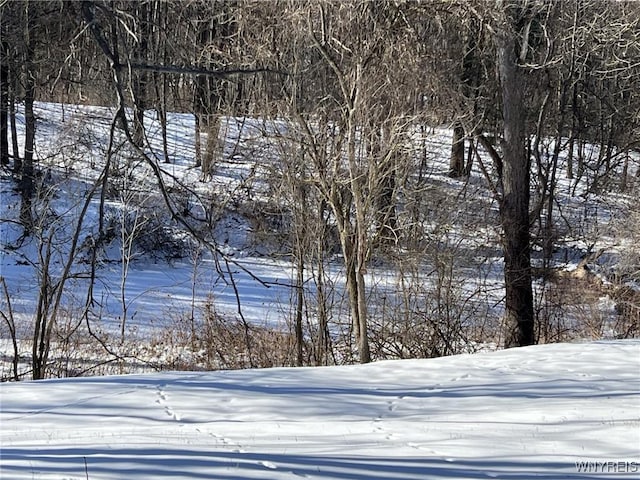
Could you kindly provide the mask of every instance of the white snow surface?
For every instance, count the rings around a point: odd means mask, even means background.
[[[576,344],[554,344],[425,360],[385,361],[366,365],[207,372],[182,372],[7,383],[1,385],[0,437],[1,451],[0,479],[342,479],[378,479],[575,478],[638,478],[640,470],[640,340],[627,340]]]

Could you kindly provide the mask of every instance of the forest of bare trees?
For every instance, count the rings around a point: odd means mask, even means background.
[[[559,179],[567,179],[594,195],[622,194],[637,198],[640,133],[640,2],[605,0],[545,1],[541,0],[312,1],[141,0],[0,1],[2,29],[0,164],[19,192],[20,243],[43,235],[42,178],[36,143],[39,122],[32,107],[39,102],[112,107],[110,144],[105,147],[100,173],[84,198],[84,212],[96,198],[102,208],[85,276],[94,280],[101,239],[109,237],[104,200],[114,188],[118,138],[149,169],[168,221],[184,231],[223,266],[231,263],[210,234],[222,203],[191,192],[205,213],[195,216],[184,204],[185,193],[164,174],[173,161],[166,138],[171,111],[194,116],[194,163],[202,183],[210,182],[224,154],[227,119],[260,119],[276,140],[270,144],[280,162],[265,173],[269,200],[250,197],[251,207],[235,206],[238,212],[251,210],[258,225],[279,217],[280,250],[295,266],[291,332],[289,364],[325,364],[349,360],[368,362],[376,358],[445,355],[461,351],[459,345],[493,341],[509,347],[566,339],[565,325],[555,329],[549,308],[563,278],[561,237],[580,228],[569,220],[558,201]],[[39,307],[33,315],[32,366],[34,378],[44,378],[52,334],[82,252],[83,218],[73,225],[61,274],[48,270],[52,254],[42,246]],[[461,287],[466,272],[487,267],[480,250],[462,253],[465,240],[478,240],[487,224],[496,228],[504,290],[500,319],[478,326],[480,286],[470,294]],[[622,337],[640,334],[640,312],[632,285],[640,279],[635,258],[626,255],[628,266],[617,269],[616,286],[608,289],[626,318]],[[430,149],[423,141],[435,127],[452,129],[447,179],[460,193],[439,189],[429,175]],[[398,273],[398,287],[389,303],[372,302],[369,269],[381,264]],[[343,327],[332,308],[332,288],[325,271],[338,258],[343,269],[348,325]],[[240,331],[253,367],[252,353],[261,348],[239,307]],[[161,147],[151,147],[146,112],[153,111],[161,126]],[[97,314],[92,289],[88,287],[79,320],[86,323]],[[4,282],[3,321],[15,331],[9,289]],[[580,269],[603,254],[585,241]],[[17,111],[24,112],[24,136],[17,135]],[[126,302],[123,294],[122,339],[125,335]],[[340,335],[349,339],[344,348],[333,344]],[[595,283],[595,279],[570,278],[571,282]],[[311,280],[313,295],[304,288]],[[478,187],[479,195],[465,194]]]

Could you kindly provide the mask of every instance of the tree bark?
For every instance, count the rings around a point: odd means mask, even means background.
[[[20,219],[22,225],[24,229],[25,235],[30,235],[33,221],[31,209],[34,190],[34,167],[33,162],[35,139],[36,120],[33,108],[35,97],[35,75],[33,63],[33,41],[31,29],[31,15],[29,11],[29,4],[27,1],[25,8],[24,41],[25,46],[24,63],[24,81],[25,87],[24,102],[25,128],[24,161],[22,167],[20,185],[21,200]]]
[[[352,298],[356,303],[354,311],[355,315],[353,320],[358,326],[357,330],[358,334],[357,341],[360,363],[369,363],[371,358],[368,335],[368,312],[365,287],[366,286],[364,274],[366,270],[367,260],[367,233],[365,215],[365,201],[361,175],[357,166],[356,155],[356,127],[353,117],[354,110],[353,106],[350,110],[347,126],[348,130],[347,137],[347,153],[349,168],[350,189],[353,196],[354,216],[355,217],[353,251],[353,281],[355,281],[355,294]]]
[[[20,156],[20,151],[18,141],[16,117],[16,103],[17,75],[15,67],[10,67],[9,76],[9,82],[10,80],[9,88],[10,88],[8,105],[9,111],[9,122],[12,141],[13,163],[13,172],[18,175],[22,169],[22,160]]]
[[[464,140],[465,132],[463,126],[458,122],[456,122],[453,129],[453,135],[451,152],[449,170],[449,176],[453,178],[457,178],[463,175],[465,171],[465,166],[464,162],[465,158],[465,144]]]
[[[133,139],[136,145],[140,147],[144,145],[145,138],[144,121],[144,112],[147,107],[148,87],[148,74],[146,70],[132,71],[133,78],[131,79],[134,105],[133,126]],[[148,57],[148,39],[150,34],[149,21],[149,9],[146,2],[140,2],[138,13],[138,39],[134,48],[137,59],[146,61]]]
[[[305,265],[303,255],[301,250],[297,251],[296,268],[297,272],[296,279],[296,289],[295,312],[295,333],[296,355],[296,366],[302,366],[304,362],[303,351],[304,338],[303,331],[304,287],[304,281]]]
[[[9,130],[8,126],[9,112],[9,78],[8,51],[9,49],[7,41],[2,41],[1,46],[0,71],[0,165],[5,166],[9,165],[9,149],[8,134]]]
[[[504,234],[503,242],[504,254],[504,271],[506,292],[505,315],[506,324],[505,347],[510,347],[534,344],[534,325],[532,283],[531,283],[529,206],[530,200],[530,164],[526,149],[525,111],[523,102],[524,80],[523,74],[516,61],[516,34],[512,28],[514,22],[510,19],[507,11],[502,11],[506,18],[496,38],[499,74],[502,93],[503,127],[504,140],[503,145],[503,195],[500,207],[501,218]]]

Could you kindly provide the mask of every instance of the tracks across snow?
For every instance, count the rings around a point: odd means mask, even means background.
[[[86,470],[92,480],[120,478],[135,479],[185,478],[282,480],[298,478],[356,480],[362,479],[487,478],[603,478],[602,474],[577,471],[576,462],[618,460],[633,468],[637,461],[640,426],[640,341],[620,341],[583,344],[550,345],[429,360],[390,361],[358,366],[117,376],[3,384],[0,399],[1,478],[17,479],[86,478]]]

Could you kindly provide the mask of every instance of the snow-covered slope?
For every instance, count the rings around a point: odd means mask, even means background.
[[[0,421],[1,461],[1,479],[292,479],[296,478],[339,479],[608,478],[615,472],[627,478],[638,478],[640,463],[640,340],[571,344],[556,344],[427,360],[390,361],[360,366],[115,376],[2,384]]]
[[[169,189],[174,206],[217,250],[216,255],[192,238],[168,211],[148,163],[132,151],[119,131],[114,135],[118,148],[110,161],[109,187],[104,192],[104,224],[100,226],[102,189],[91,190],[106,166],[112,108],[38,102],[36,163],[42,188],[34,207],[40,222],[30,237],[23,237],[16,179],[5,169],[0,170],[0,309],[15,320],[17,350],[15,354],[7,321],[0,321],[0,379],[14,378],[12,360],[18,356],[18,376],[31,377],[31,359],[39,298],[61,294],[59,312],[43,315],[56,320],[47,375],[58,376],[104,372],[100,367],[119,355],[135,361],[129,372],[142,373],[142,364],[202,368],[235,364],[207,358],[211,345],[194,341],[211,314],[228,322],[281,332],[293,332],[297,298],[297,265],[292,261],[287,196],[274,173],[283,170],[277,160],[288,158],[282,144],[288,123],[266,119],[225,117],[218,140],[223,148],[210,177],[195,167],[195,122],[192,114],[169,114],[167,151],[169,163],[165,163],[159,124],[154,112],[147,111],[148,154]],[[395,355],[427,356],[472,350],[499,343],[504,301],[503,263],[495,201],[478,164],[468,181],[448,178],[451,130],[433,127],[407,142],[408,154],[413,151],[416,171],[397,201],[405,222],[399,229],[416,228],[420,240],[415,248],[404,245],[373,255],[366,271],[371,339],[387,337],[373,350],[374,359]],[[623,288],[637,290],[638,236],[634,231],[635,197],[617,192],[589,193],[589,171],[578,181],[558,176],[555,268],[572,269],[590,252],[601,251],[602,268],[593,270],[605,279],[613,272]],[[540,330],[540,343],[572,338],[615,338],[636,333],[635,319],[618,311],[611,291],[569,287],[535,284],[542,325],[550,324],[549,331]],[[303,286],[305,337],[313,343],[320,309],[325,312],[337,362],[348,362],[352,353],[343,259],[334,233],[328,235],[323,254],[306,261]],[[447,324],[443,346],[429,345],[430,330]],[[76,229],[79,235],[70,271],[62,276]],[[540,266],[539,240],[533,242],[533,264]],[[407,341],[415,327],[428,340]],[[23,114],[18,110],[18,141],[23,139]],[[281,364],[281,356],[247,364]],[[43,288],[43,279],[50,279],[56,288]],[[99,345],[108,345],[116,355],[107,355]],[[41,255],[51,250],[51,258],[45,262]],[[96,251],[95,271],[90,259]],[[50,298],[41,304],[57,304]],[[420,211],[419,220],[410,210]]]

